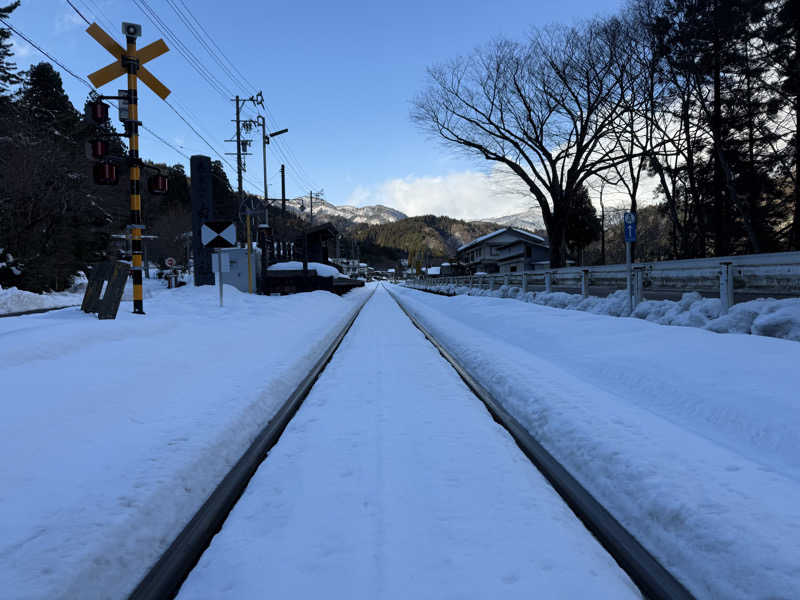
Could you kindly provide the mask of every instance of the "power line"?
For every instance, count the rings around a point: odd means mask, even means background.
[[[81,81],[92,89],[94,89],[92,85],[88,81],[76,74],[54,57],[44,50],[29,38],[16,29],[4,19],[0,18],[0,22],[1,22],[12,31],[41,53],[52,61],[66,72],[68,73],[78,80]]]
[[[91,24],[86,18],[70,0],[66,0],[66,1],[73,9],[87,24],[87,25],[91,25]]]
[[[203,64],[197,57],[180,39],[174,32],[152,8],[146,0],[133,0],[134,2],[157,29],[166,37],[172,41],[175,48],[198,74],[219,94],[226,100],[234,94],[215,77]]]
[[[190,32],[201,44],[213,59],[228,76],[235,85],[254,92],[255,87],[238,69],[233,61],[231,61],[183,0],[178,0],[191,19],[198,27],[193,26],[187,17],[181,13],[174,0],[166,0]],[[316,188],[317,187],[287,142],[276,142],[276,150],[304,187]],[[272,122],[273,128],[278,128],[277,121],[267,105],[263,105],[267,118]],[[239,76],[237,77],[222,63],[223,58]],[[219,57],[204,40],[209,39],[219,54]]]
[[[85,85],[92,91],[97,91],[95,87],[87,80],[75,73],[56,58],[46,51],[30,38],[11,25],[6,20],[0,18],[0,21],[13,32],[45,56],[52,61],[64,71]],[[165,102],[198,137],[206,143],[206,145],[230,167],[234,166],[210,144],[170,103],[165,101]],[[142,128],[154,137],[180,155],[188,159],[188,156],[158,134],[148,127],[143,125]],[[253,183],[248,181],[249,185],[254,185]],[[67,2],[74,7],[71,2]]]
[[[227,101],[234,94],[224,86],[206,69],[202,65],[199,59],[178,37],[174,32],[157,14],[145,0],[133,0],[137,5],[159,31],[166,37],[173,41],[177,50],[208,84]],[[308,176],[299,164],[295,165],[296,160],[287,155],[280,144],[276,144],[276,149],[284,161],[295,174],[303,187],[318,187],[310,184]],[[173,105],[165,101],[169,107],[211,150],[223,162],[234,171],[234,166],[219,152],[210,143]],[[63,69],[91,89],[95,89],[88,81],[74,73],[50,55],[21,35],[15,30],[9,26],[16,33],[25,39]],[[69,5],[85,22],[90,23],[87,19],[70,0],[66,0]],[[244,176],[243,179],[251,186],[259,190],[260,186]],[[146,127],[143,127],[174,150],[176,149]],[[201,28],[207,33],[194,15],[190,15]],[[235,68],[232,62],[226,57],[224,58]],[[181,2],[190,14],[185,4]],[[195,120],[201,122],[195,115]],[[186,155],[178,151],[182,156]],[[214,43],[215,47],[220,48]]]

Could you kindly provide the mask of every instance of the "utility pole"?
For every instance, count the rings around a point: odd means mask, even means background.
[[[241,107],[247,102],[251,102],[255,105],[259,105],[263,107],[263,95],[260,90],[256,95],[245,99],[237,95],[233,100],[236,105],[235,111],[236,135],[237,179],[237,190],[239,202],[239,212],[244,201],[243,184],[243,173],[244,169],[243,160],[243,156],[247,155],[246,148],[243,152],[243,144],[248,144],[252,140],[242,140],[241,135]],[[246,210],[246,230],[248,267],[248,293],[253,293],[252,263],[252,242],[251,219],[251,208],[248,203]]]
[[[285,167],[282,163],[280,168],[281,178],[281,216],[284,217],[285,215],[286,198],[285,191]]]
[[[303,230],[304,242],[303,263],[303,267],[304,277],[307,277],[308,267],[308,223],[304,223]],[[309,197],[311,203],[311,191],[310,190]],[[304,207],[301,205],[300,211],[304,210]]]

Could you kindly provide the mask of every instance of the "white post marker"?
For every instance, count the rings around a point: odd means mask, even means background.
[[[223,270],[222,263],[222,252],[219,248],[216,252],[218,261],[218,271],[219,293],[219,299],[220,307],[223,307],[223,289],[222,274]]]

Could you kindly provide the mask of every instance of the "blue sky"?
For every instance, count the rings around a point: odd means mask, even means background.
[[[163,36],[172,50],[147,65],[173,92],[169,99],[220,153],[236,151],[234,145],[223,143],[234,135],[233,106],[225,91],[246,96],[262,89],[268,110],[268,124],[274,129],[288,127],[290,132],[274,140],[267,150],[270,197],[279,195],[279,164],[287,162],[287,196],[324,189],[326,199],[336,204],[387,204],[411,214],[435,213],[468,218],[495,216],[528,209],[530,201],[518,195],[494,192],[490,164],[455,153],[416,129],[409,119],[410,102],[424,86],[427,67],[470,52],[474,47],[501,35],[522,40],[531,27],[613,13],[623,4],[620,0],[502,1],[417,1],[270,2],[263,0],[144,0],[226,89],[220,94],[199,75],[141,9],[142,0],[72,0],[90,21],[95,21],[120,41],[122,20],[143,24],[142,45]],[[110,62],[112,57],[85,33],[86,25],[64,0],[23,0],[10,22],[82,77]],[[150,90],[140,93],[140,118],[145,124],[186,154],[216,155]],[[232,81],[185,26],[173,6],[189,21],[194,16],[245,78],[241,86]],[[189,161],[144,131],[141,144],[143,156],[173,164]],[[263,193],[260,146],[256,145],[247,163],[245,190]],[[17,64],[23,68],[44,58],[16,37]],[[62,72],[65,88],[76,105],[82,105],[88,88]],[[111,82],[102,92],[114,93],[118,86]],[[227,170],[235,187],[235,172]]]

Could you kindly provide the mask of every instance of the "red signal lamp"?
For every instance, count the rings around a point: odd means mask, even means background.
[[[109,105],[99,100],[97,100],[88,104],[88,112],[91,119],[95,123],[100,124],[106,122],[108,119],[109,109]]]
[[[168,178],[164,175],[160,174],[156,174],[148,177],[148,188],[151,194],[156,195],[165,195],[168,191]]]
[[[95,184],[102,185],[117,185],[119,181],[116,165],[106,161],[102,161],[95,164],[93,168],[93,176]]]
[[[101,159],[108,154],[109,145],[106,140],[98,139],[94,139],[89,142],[90,146],[91,155],[93,159]]]

